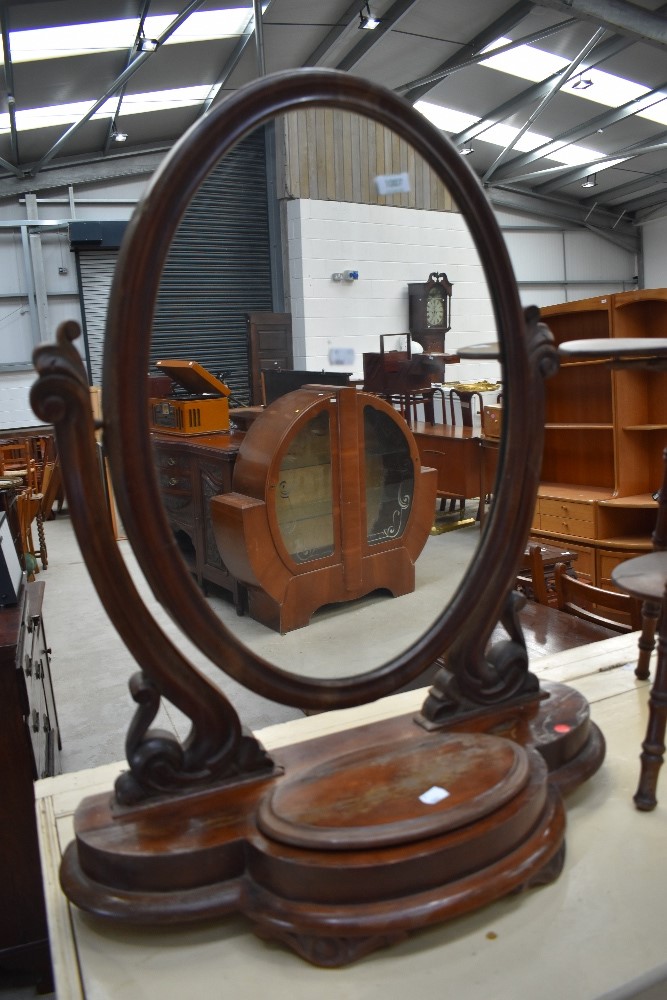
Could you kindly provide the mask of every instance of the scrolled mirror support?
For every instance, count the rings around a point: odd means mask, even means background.
[[[222,693],[202,676],[168,639],[146,607],[129,574],[112,531],[107,499],[103,487],[95,434],[88,381],[81,357],[72,342],[81,334],[77,323],[67,321],[58,327],[56,343],[40,346],[33,355],[38,377],[31,390],[31,406],[43,421],[54,425],[70,515],[87,568],[102,603],[128,649],[143,669],[132,677],[129,688],[139,706],[126,738],[126,752],[130,770],[119,777],[116,788],[117,801],[125,805],[156,794],[176,794],[238,777],[240,773],[269,772],[273,766],[259,743],[243,733],[238,715]],[[192,730],[182,745],[169,733],[149,729],[164,695],[192,720]]]
[[[539,696],[539,681],[529,670],[529,662],[518,612],[526,599],[510,588],[499,620],[509,637],[486,650],[495,622],[480,620],[472,616],[443,658],[443,665],[423,706],[421,720],[427,729],[449,722],[454,714],[467,713],[513,698],[534,698]],[[530,306],[525,312],[525,331],[531,375],[525,385],[522,406],[532,425],[532,432],[527,439],[520,488],[523,496],[531,499],[519,512],[521,532],[528,538],[541,469],[545,404],[544,379],[557,373],[559,362],[553,336],[546,325],[539,321],[539,309]]]

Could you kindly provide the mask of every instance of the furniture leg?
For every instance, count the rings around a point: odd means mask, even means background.
[[[656,793],[658,777],[665,753],[665,733],[667,722],[667,623],[665,614],[663,613],[658,636],[658,656],[655,676],[649,699],[649,718],[646,737],[642,745],[640,778],[634,801],[637,808],[643,811],[649,811],[655,808],[657,802]],[[663,612],[667,601],[663,599]]]
[[[642,631],[638,640],[639,654],[635,674],[638,679],[645,680],[649,677],[650,658],[655,646],[655,632],[660,616],[661,604],[646,600],[642,606]]]
[[[43,520],[41,512],[38,512],[36,516],[36,520],[38,539],[38,551],[42,563],[42,567],[45,571],[48,566],[48,555],[46,546]]]

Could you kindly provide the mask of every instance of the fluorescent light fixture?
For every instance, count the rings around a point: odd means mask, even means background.
[[[379,25],[381,23],[373,15],[368,1],[361,9],[359,14],[360,20],[359,29],[375,30]],[[366,10],[367,14],[364,14],[364,9]]]
[[[579,90],[583,91],[593,86],[594,81],[589,77],[584,77],[583,74],[578,74],[571,83],[571,88],[574,90]]]
[[[460,147],[458,151],[462,156],[466,156],[471,154],[474,152],[474,148],[470,145],[465,145]]]
[[[597,174],[593,174],[586,177],[586,178],[582,183],[582,188],[592,188],[597,186]]]
[[[158,47],[158,43],[156,39],[144,37],[140,37],[137,46],[138,50],[142,52],[151,52],[155,51]]]

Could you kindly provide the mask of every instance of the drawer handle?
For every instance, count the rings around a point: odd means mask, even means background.
[[[178,478],[174,477],[170,477],[168,481],[168,486],[173,487],[177,486],[179,481]]]
[[[175,466],[176,464],[176,459],[170,456],[167,460],[166,464],[171,467]]]

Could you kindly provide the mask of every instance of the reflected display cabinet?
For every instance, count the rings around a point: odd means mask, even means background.
[[[532,534],[567,545],[578,552],[577,573],[597,586],[612,588],[611,569],[626,559],[649,551],[658,506],[653,498],[661,479],[661,455],[667,444],[667,373],[649,369],[611,370],[605,359],[561,361],[560,372],[547,383],[544,451],[541,478],[532,530]],[[667,289],[646,289],[608,295],[541,308],[541,314],[559,344],[572,340],[664,337],[667,326]]]
[[[277,399],[250,427],[235,462],[232,492],[212,499],[210,508],[215,535],[223,560],[234,576],[247,585],[249,614],[281,633],[307,625],[314,611],[326,604],[351,600],[382,588],[398,596],[415,590],[415,561],[425,545],[433,519],[436,488],[436,470],[422,468],[414,440],[405,423],[388,404],[374,396],[351,388],[311,386]]]

